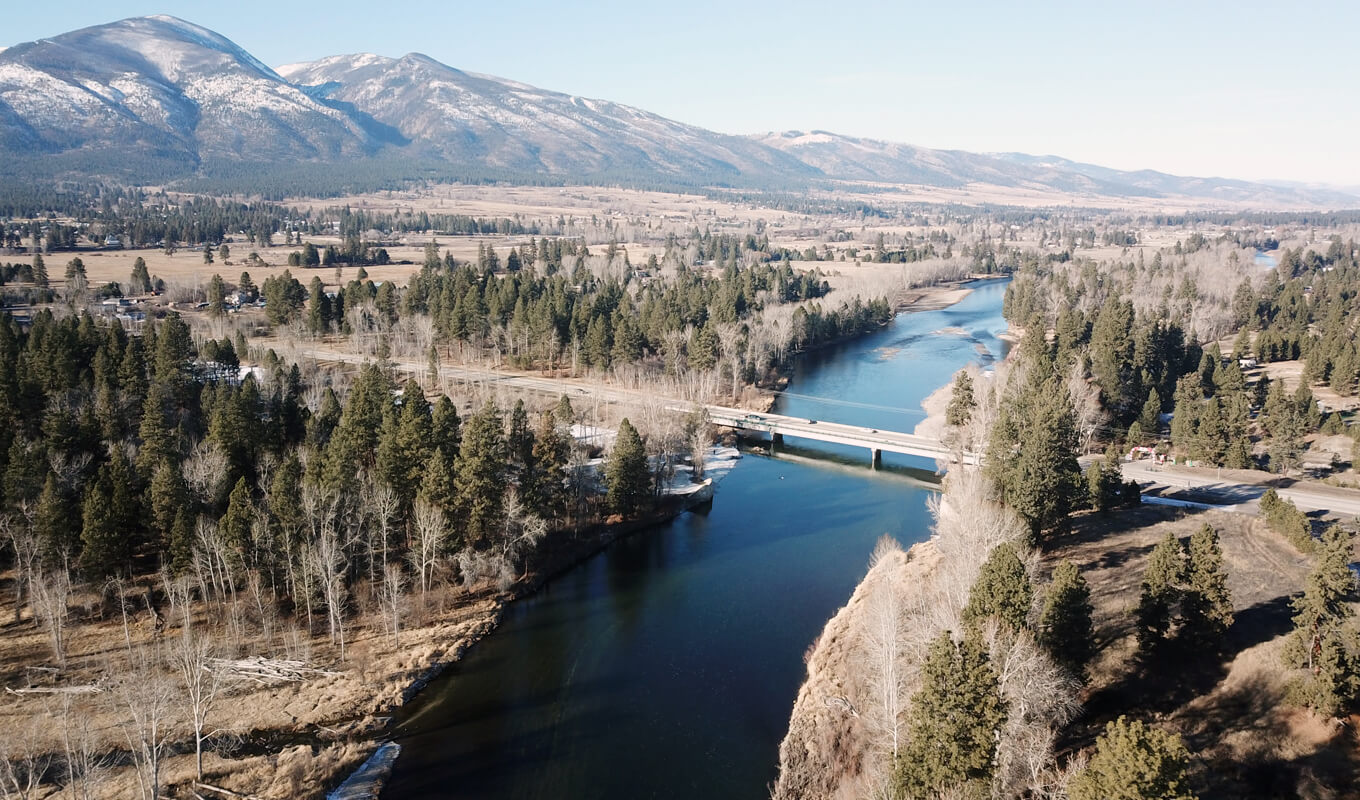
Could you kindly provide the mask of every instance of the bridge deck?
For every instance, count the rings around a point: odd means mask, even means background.
[[[964,464],[977,465],[981,462],[977,453],[957,453],[937,439],[910,434],[770,413],[749,412],[744,410],[717,406],[706,406],[710,421],[723,426],[839,444],[864,447],[870,450],[876,460],[879,452],[889,452],[952,461],[961,460]]]

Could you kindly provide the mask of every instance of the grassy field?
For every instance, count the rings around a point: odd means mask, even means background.
[[[1356,769],[1360,756],[1355,722],[1340,729],[1284,702],[1289,678],[1280,655],[1292,622],[1291,597],[1301,591],[1312,562],[1256,518],[1244,515],[1146,506],[1105,515],[1091,513],[1077,518],[1072,532],[1044,554],[1046,569],[1067,558],[1079,566],[1091,586],[1099,654],[1092,666],[1085,715],[1069,734],[1068,748],[1088,746],[1106,722],[1123,713],[1148,718],[1182,734],[1196,759],[1196,769],[1206,788],[1202,798],[1340,798],[1357,796]],[[1139,656],[1133,623],[1146,558],[1167,530],[1184,540],[1206,523],[1219,532],[1236,617],[1221,653],[1185,652],[1149,664]]]

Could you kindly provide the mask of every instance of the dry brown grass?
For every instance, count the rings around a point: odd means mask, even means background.
[[[1183,735],[1196,758],[1206,797],[1238,798],[1291,796],[1329,798],[1349,796],[1343,786],[1355,774],[1356,746],[1329,723],[1285,704],[1289,676],[1280,655],[1291,621],[1290,597],[1301,589],[1312,563],[1255,516],[1146,506],[1107,515],[1089,514],[1077,518],[1073,531],[1043,555],[1046,568],[1066,558],[1078,564],[1091,587],[1098,655],[1091,667],[1086,716],[1070,737],[1069,746],[1087,746],[1106,721],[1122,713],[1152,719]],[[1149,665],[1140,658],[1133,623],[1146,557],[1167,530],[1184,539],[1206,522],[1218,530],[1237,620],[1228,634],[1222,659],[1186,654]]]
[[[271,641],[263,640],[256,629],[246,631],[250,639],[227,645],[230,654],[299,658],[340,674],[276,686],[234,681],[208,721],[210,727],[243,736],[257,732],[297,736],[312,743],[240,758],[215,753],[205,759],[206,782],[265,797],[290,798],[318,797],[371,749],[364,735],[388,709],[400,705],[403,690],[436,663],[453,659],[493,627],[505,602],[488,591],[471,595],[446,587],[431,595],[427,613],[411,618],[396,643],[378,619],[362,616],[352,620],[344,661],[321,630],[314,637],[296,629],[282,631]],[[100,683],[125,670],[127,639],[136,647],[155,645],[152,619],[144,607],[132,607],[126,636],[120,615],[100,617],[79,607],[94,605],[93,593],[78,595],[70,630],[68,666],[58,673],[31,669],[53,665],[46,638],[27,618],[12,623],[6,601],[6,624],[0,627],[0,685],[16,688],[35,685],[69,686]],[[24,730],[26,720],[49,720],[31,734],[42,752],[62,753],[60,701],[49,694],[11,695],[0,706],[0,732]],[[105,693],[79,698],[73,712],[89,722],[99,752],[122,751],[127,745],[117,724],[122,713]],[[136,777],[131,767],[110,770],[99,787],[98,797],[119,798],[135,795]],[[168,785],[185,784],[193,777],[192,742],[188,754],[171,757],[165,766]],[[174,741],[186,741],[191,735],[178,708],[172,715]],[[173,622],[163,634],[161,647],[172,647],[179,634]],[[11,601],[11,590],[0,595]]]

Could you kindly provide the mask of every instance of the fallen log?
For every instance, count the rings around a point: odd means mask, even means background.
[[[17,689],[6,687],[6,692],[15,695],[42,694],[90,694],[99,693],[104,690],[95,684],[64,687],[30,687]]]
[[[281,659],[268,659],[261,657],[254,657],[243,659],[209,659],[207,666],[208,671],[227,677],[253,681],[259,683],[288,682],[300,682],[310,678],[328,676],[340,676],[342,673],[315,668],[302,661]]]
[[[194,786],[200,789],[206,790],[239,800],[263,800],[254,795],[236,792],[228,789],[200,782],[195,782]]]

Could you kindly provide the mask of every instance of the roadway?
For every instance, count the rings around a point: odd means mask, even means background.
[[[1125,480],[1133,480],[1169,496],[1185,493],[1202,502],[1248,513],[1257,513],[1259,497],[1271,486],[1267,483],[1286,484],[1275,487],[1278,494],[1306,512],[1318,511],[1341,517],[1360,516],[1360,491],[1312,483],[1296,482],[1290,483],[1273,474],[1247,470],[1215,470],[1169,465],[1158,465],[1149,460],[1120,463]]]

